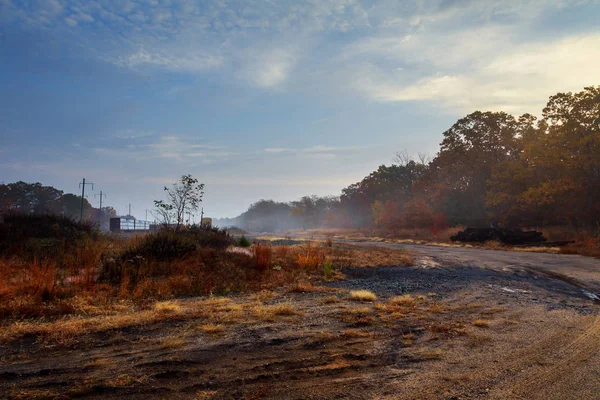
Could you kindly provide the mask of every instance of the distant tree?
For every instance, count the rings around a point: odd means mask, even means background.
[[[57,214],[64,215],[73,218],[79,219],[80,212],[81,208],[81,197],[73,194],[68,193],[63,195],[53,203],[51,211]],[[83,210],[85,218],[90,218],[93,208],[86,198],[84,201]]]
[[[175,183],[170,187],[164,187],[167,197],[167,201],[159,200],[155,200],[154,203],[156,208],[155,215],[163,224],[170,224],[174,222],[177,230],[184,221],[185,214],[196,212],[198,210],[204,194],[204,184],[200,182],[189,174],[181,177],[179,181]]]
[[[41,213],[51,211],[55,202],[62,196],[63,192],[50,186],[44,186],[40,183],[28,183],[21,181],[0,185],[0,210],[13,210],[28,213]]]
[[[91,219],[98,224],[101,230],[105,231],[109,230],[110,224],[110,218],[113,218],[117,216],[116,210],[113,207],[107,206],[106,207],[102,207],[102,209],[98,208],[93,208],[91,212]]]

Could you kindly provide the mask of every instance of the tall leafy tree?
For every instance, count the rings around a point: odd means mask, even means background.
[[[440,151],[430,165],[429,173],[420,183],[420,187],[435,205],[439,209],[447,214],[452,221],[473,224],[485,224],[488,220],[485,210],[485,202],[486,182],[490,179],[494,166],[519,156],[519,146],[516,134],[516,121],[514,117],[503,112],[483,112],[477,111],[461,119],[445,132]]]

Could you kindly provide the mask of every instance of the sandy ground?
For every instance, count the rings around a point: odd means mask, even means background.
[[[577,256],[404,245],[393,245],[415,251],[416,266],[342,270],[347,279],[327,283],[325,291],[304,293],[279,292],[262,301],[265,305],[283,302],[292,305],[297,312],[267,321],[248,318],[256,299],[249,296],[232,297],[232,304],[243,306],[239,319],[228,319],[222,332],[208,333],[193,327],[208,322],[203,318],[166,322],[83,336],[66,345],[30,338],[0,345],[0,398],[76,398],[255,399],[259,398],[292,399],[600,399],[600,304],[587,294],[600,288],[600,261]],[[351,301],[349,291],[366,288],[378,296],[374,302]],[[410,304],[393,305],[389,299],[410,293]]]

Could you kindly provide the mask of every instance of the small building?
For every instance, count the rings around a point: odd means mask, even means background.
[[[212,228],[212,218],[204,217],[201,220],[201,226],[207,228]]]
[[[128,215],[112,218],[110,218],[110,232],[122,232],[145,231],[150,231],[154,226],[154,224],[148,221],[138,220],[133,216]]]

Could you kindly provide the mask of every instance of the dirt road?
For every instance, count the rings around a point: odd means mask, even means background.
[[[366,245],[397,247],[412,250],[416,261],[414,267],[344,268],[345,280],[326,282],[323,289],[301,293],[282,290],[260,299],[247,294],[224,299],[206,315],[85,335],[68,344],[52,343],[30,338],[0,345],[0,398],[28,398],[241,399],[498,399],[569,399],[600,400],[600,303],[591,298],[600,286],[600,261],[577,256],[362,242]],[[253,318],[258,308],[282,303],[289,305],[295,311],[266,320]],[[378,297],[370,303],[352,300],[352,290],[369,290]],[[211,333],[201,328],[216,323],[221,330]],[[184,308],[200,299],[179,300]]]
[[[406,249],[420,255],[421,264],[425,265],[430,261],[432,266],[438,265],[449,266],[465,266],[519,274],[526,273],[538,274],[565,281],[581,289],[600,302],[600,259],[575,255],[540,253],[521,251],[511,251],[458,247],[447,247],[443,246],[370,242],[366,241],[359,244]]]

